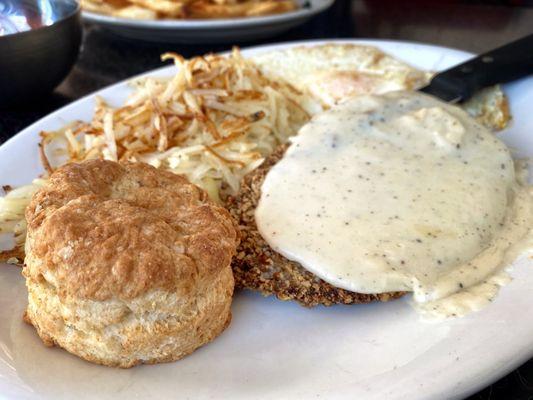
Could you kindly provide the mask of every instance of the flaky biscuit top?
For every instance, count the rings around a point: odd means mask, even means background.
[[[225,209],[212,203],[204,192],[183,177],[140,163],[120,164],[102,160],[92,160],[79,164],[69,164],[58,169],[51,175],[48,185],[36,193],[26,211],[28,229],[26,267],[24,273],[28,279],[45,280],[56,287],[60,296],[71,296],[94,300],[104,300],[112,298],[131,299],[154,289],[169,290],[185,296],[209,284],[222,269],[228,266],[234,253],[238,238],[231,218]]]

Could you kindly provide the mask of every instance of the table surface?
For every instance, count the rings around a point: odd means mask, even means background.
[[[482,52],[517,38],[533,32],[533,8],[503,6],[499,1],[489,1],[490,5],[481,2],[441,1],[416,1],[402,2],[395,0],[368,1],[354,0],[337,0],[331,9],[300,27],[268,40],[245,43],[234,43],[243,47],[268,43],[309,39],[332,38],[376,38],[415,41],[447,46],[474,52]],[[80,57],[65,81],[51,94],[39,100],[33,100],[15,108],[0,110],[0,144],[36,120],[72,101],[103,87],[145,71],[161,66],[158,55],[169,50],[175,51],[187,57],[204,53],[228,50],[231,45],[177,45],[145,43],[119,38],[94,26],[86,25]],[[469,400],[533,400],[533,359],[521,367],[488,388],[472,396]]]

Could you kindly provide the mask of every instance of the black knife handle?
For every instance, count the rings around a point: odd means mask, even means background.
[[[461,64],[436,75],[431,81],[431,85],[446,88],[456,93],[460,94],[462,100],[466,100],[479,90],[500,83],[504,83],[527,76],[533,73],[533,34],[532,34],[471,59]]]

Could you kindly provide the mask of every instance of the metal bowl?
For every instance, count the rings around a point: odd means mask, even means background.
[[[34,100],[39,96],[50,92],[63,80],[72,67],[78,55],[81,41],[81,31],[80,8],[76,0],[1,0],[0,5],[0,107],[7,107],[20,103]]]

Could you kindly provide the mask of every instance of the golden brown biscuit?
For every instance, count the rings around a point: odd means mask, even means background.
[[[234,285],[230,264],[238,239],[233,223],[227,211],[208,200],[206,193],[182,177],[140,163],[122,164],[100,160],[92,160],[77,164],[68,164],[53,173],[47,186],[36,193],[26,211],[28,228],[24,274],[29,294],[26,318],[36,329],[45,344],[55,344],[89,361],[111,366],[130,367],[140,363],[153,363],[178,360],[219,335],[231,320],[230,307]]]

